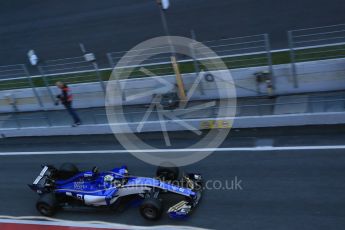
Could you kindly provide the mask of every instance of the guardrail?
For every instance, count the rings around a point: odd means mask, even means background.
[[[55,82],[62,81],[68,84],[88,82],[92,81],[99,82],[102,89],[105,93],[105,87],[97,66],[93,61],[87,61],[83,55],[78,57],[73,57],[53,60],[49,60],[37,66],[43,80],[44,84],[48,91],[53,103],[56,102],[50,87],[55,85]]]
[[[196,61],[198,65],[197,67],[190,65],[190,68],[183,72],[194,72],[202,68],[200,61],[210,60],[221,57],[230,69],[257,66],[268,66],[268,68],[273,73],[272,64],[272,58],[269,38],[268,34],[260,34],[249,36],[237,37],[215,40],[210,40],[199,43],[185,44],[190,47],[191,54],[199,53],[203,56],[207,56],[207,58],[196,60],[191,57],[177,54],[179,63],[186,63],[195,64]],[[146,60],[140,66],[157,66],[149,70],[151,70],[158,75],[167,75],[174,74],[170,59],[172,54],[168,53],[160,53],[170,48],[166,46],[161,47],[153,48],[139,51],[146,53],[139,57]],[[113,52],[107,53],[108,60],[111,67],[114,68],[118,62],[128,51],[123,51],[121,52]],[[218,55],[216,56],[205,51],[201,44],[202,44],[213,50]],[[130,59],[123,59],[124,63]]]
[[[0,74],[1,90],[4,86],[8,89],[13,89],[18,88],[18,86],[22,88],[32,88],[34,94],[37,100],[37,102],[40,106],[41,107],[43,106],[42,102],[39,96],[38,95],[31,76],[30,75],[25,65],[23,64],[17,64],[19,65],[14,65],[0,66]],[[13,100],[12,95],[8,94],[8,100]],[[17,81],[15,82],[11,81],[15,78]]]
[[[288,31],[288,35],[290,51],[291,65],[294,81],[295,87],[298,87],[298,66],[295,62],[300,62],[318,60],[322,59],[343,58],[345,57],[345,24],[340,24],[338,25],[334,25],[328,26],[294,30]],[[345,72],[345,66],[344,69]]]

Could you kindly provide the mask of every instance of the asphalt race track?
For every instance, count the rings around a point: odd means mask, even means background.
[[[196,164],[183,168],[187,171],[197,171],[202,173],[206,180],[211,181],[199,207],[187,221],[177,221],[171,220],[166,217],[156,223],[147,222],[141,218],[136,208],[131,208],[120,213],[104,212],[96,212],[64,211],[57,214],[55,218],[77,220],[99,220],[139,225],[166,224],[195,226],[207,228],[222,229],[342,229],[345,223],[345,155],[343,149],[309,150],[299,150],[297,146],[324,145],[344,145],[344,126],[330,126],[328,127],[313,127],[248,130],[233,130],[231,136],[222,147],[253,147],[269,145],[291,147],[297,149],[286,151],[245,151],[217,152]],[[26,184],[31,182],[37,175],[43,162],[58,165],[64,162],[76,162],[81,169],[90,169],[95,165],[99,166],[101,170],[109,169],[117,165],[127,164],[132,175],[154,176],[155,167],[144,163],[130,155],[120,154],[100,154],[5,156],[0,156],[0,198],[1,202],[0,215],[26,216],[31,215],[38,215],[34,207],[37,195],[30,191]],[[87,137],[31,138],[9,139],[0,139],[1,152],[84,150],[120,149],[118,145],[112,136],[90,136]],[[228,182],[228,187],[236,176],[240,180],[242,189],[223,189]],[[211,189],[213,181],[220,181],[224,187]],[[158,141],[154,135],[149,134],[145,137],[153,142]]]
[[[83,42],[89,50],[95,52],[99,59],[101,66],[107,66],[105,56],[106,52],[128,50],[140,42],[153,37],[164,35],[157,6],[154,0],[104,0],[98,1],[88,0],[58,1],[22,0],[1,0],[0,5],[0,65],[26,63],[27,59],[26,54],[29,49],[35,49],[41,58],[46,60],[80,55],[79,43]],[[172,0],[172,5],[167,14],[171,35],[180,35],[190,37],[190,30],[195,29],[199,41],[220,39],[226,37],[233,37],[269,33],[272,40],[273,48],[287,48],[286,30],[345,23],[345,2],[341,0],[291,0],[287,1],[267,0],[260,1],[254,0]]]

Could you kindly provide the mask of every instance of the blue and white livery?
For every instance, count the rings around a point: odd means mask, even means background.
[[[200,174],[185,174],[181,177],[178,176],[179,173],[177,167],[160,167],[157,171],[155,178],[133,176],[129,175],[127,167],[123,166],[119,168],[115,168],[109,171],[99,172],[96,167],[89,171],[80,172],[74,164],[63,164],[58,171],[54,166],[45,165],[39,175],[29,187],[40,195],[36,205],[37,210],[43,215],[48,216],[54,215],[56,211],[62,208],[86,207],[87,208],[105,208],[116,209],[133,204],[139,205],[140,212],[143,217],[150,220],[155,220],[159,219],[163,211],[163,198],[162,194],[172,194],[177,195],[179,201],[167,210],[168,215],[173,218],[183,218],[189,215],[194,208],[199,203],[201,196],[202,179]]]

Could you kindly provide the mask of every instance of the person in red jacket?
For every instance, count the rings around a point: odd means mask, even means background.
[[[60,90],[61,88],[61,94],[60,94],[56,96],[58,100],[56,103],[57,106],[59,102],[59,101],[63,104],[66,109],[73,119],[74,121],[75,122],[71,125],[74,127],[78,126],[81,124],[81,120],[76,112],[72,106],[73,98],[70,89],[65,83],[59,81],[55,83],[57,84],[56,85]]]

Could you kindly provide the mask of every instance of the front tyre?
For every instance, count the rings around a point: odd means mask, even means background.
[[[156,177],[157,177],[164,181],[173,181],[178,180],[179,176],[179,168],[174,165],[171,163],[164,163],[158,167],[156,173]]]
[[[161,216],[163,211],[163,207],[162,203],[159,199],[153,198],[148,198],[144,200],[140,207],[140,212],[143,217],[148,220],[158,220]]]
[[[58,205],[55,195],[51,193],[48,193],[41,195],[36,204],[36,208],[43,216],[47,216],[50,217],[54,215],[56,213]]]

